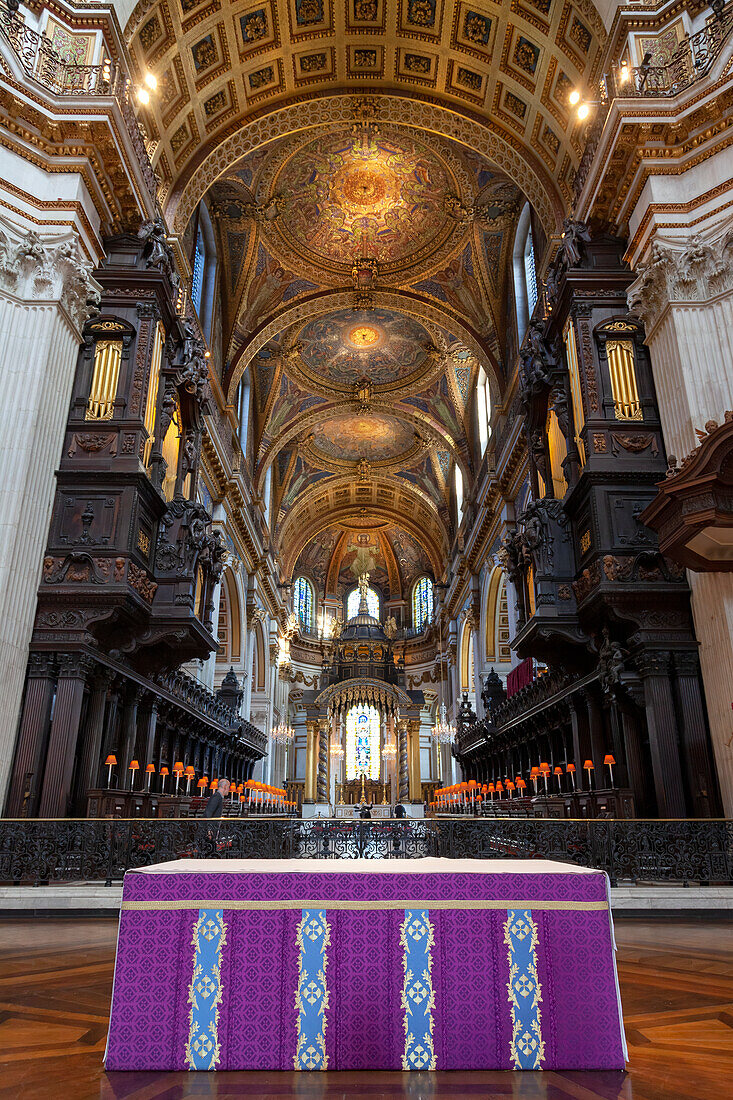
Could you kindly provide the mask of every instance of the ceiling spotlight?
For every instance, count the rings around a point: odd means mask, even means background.
[[[153,74],[148,72],[144,78],[144,82],[150,90],[155,90],[157,87],[157,79]]]
[[[587,118],[590,109],[587,103],[582,103],[578,108],[577,114],[578,118],[582,120]]]
[[[574,89],[569,95],[568,99],[570,104],[574,107],[580,100],[580,92]]]
[[[139,104],[144,105],[149,104],[150,100],[150,96],[148,92],[145,88],[141,88],[137,90],[136,97]]]

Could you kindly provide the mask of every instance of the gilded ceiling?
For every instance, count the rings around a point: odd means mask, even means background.
[[[386,524],[406,548],[414,544],[437,576],[456,530],[455,471],[459,470],[468,493],[480,459],[472,401],[480,371],[485,373],[493,407],[500,404],[512,345],[511,257],[517,219],[526,200],[534,209],[542,241],[558,234],[569,200],[582,137],[567,100],[571,89],[592,86],[606,33],[591,0],[182,0],[140,0],[126,30],[134,63],[157,76],[160,91],[144,114],[165,214],[189,254],[198,204],[204,201],[212,218],[220,262],[222,389],[235,409],[239,385],[247,378],[252,393],[246,447],[258,493],[271,475],[275,518],[274,539],[287,575],[309,538],[344,540],[346,528],[366,536],[392,584],[405,584]]]

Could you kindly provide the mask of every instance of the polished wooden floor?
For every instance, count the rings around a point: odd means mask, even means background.
[[[708,922],[622,921],[617,923],[620,976],[630,1054],[629,1073],[442,1073],[429,1074],[369,1073],[105,1074],[102,1068],[117,922],[109,920],[40,920],[0,921],[0,1097],[27,1100],[173,1100],[194,1097],[330,1100],[377,1100],[406,1097],[415,1100],[622,1100],[730,1100],[733,1096],[733,924]]]

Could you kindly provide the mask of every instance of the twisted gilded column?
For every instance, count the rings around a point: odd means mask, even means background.
[[[329,803],[329,774],[328,770],[329,742],[329,723],[327,719],[320,719],[318,723],[319,735],[318,752],[317,803]]]
[[[307,719],[306,724],[306,764],[304,798],[304,804],[314,804],[316,800],[316,775],[317,755],[318,719]]]
[[[398,799],[401,803],[409,801],[409,777],[407,737],[408,723],[407,719],[399,719],[397,723],[398,745],[398,760],[399,774]]]

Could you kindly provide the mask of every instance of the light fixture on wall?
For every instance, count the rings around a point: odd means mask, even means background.
[[[142,83],[135,88],[135,98],[139,105],[144,106],[150,105],[151,93],[157,89],[157,79],[152,73],[148,72],[143,77]]]

